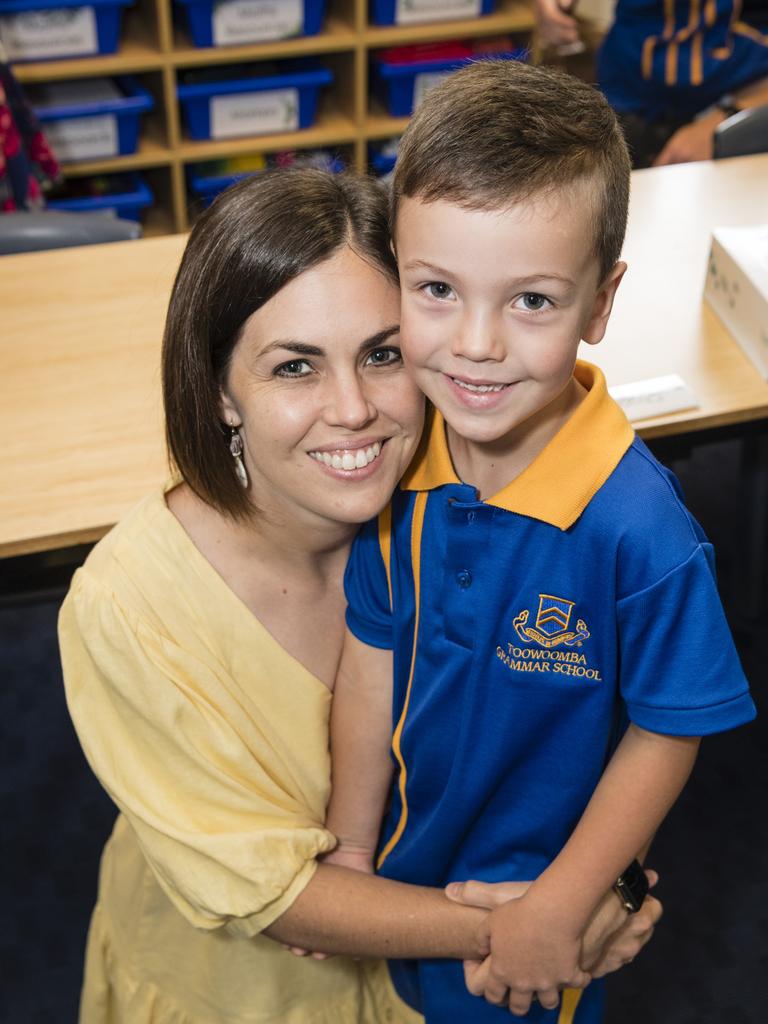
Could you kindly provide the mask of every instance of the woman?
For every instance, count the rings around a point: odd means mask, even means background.
[[[121,811],[102,861],[99,894],[89,936],[81,1019],[86,1024],[227,1024],[237,1022],[371,1022],[420,1019],[398,1000],[381,961],[294,959],[279,943],[360,955],[482,957],[486,951],[483,909],[451,903],[443,894],[316,862],[335,842],[322,825],[329,787],[327,730],[330,695],[343,635],[342,571],[356,526],[384,508],[415,447],[422,426],[422,400],[403,370],[397,343],[399,300],[382,195],[370,181],[296,170],[250,178],[220,197],[191,233],[172,294],[163,348],[163,383],[169,448],[179,474],[164,490],[143,502],[100,543],[77,573],[60,615],[60,639],[69,708],[91,766]],[[647,914],[621,933],[599,970],[608,970],[641,948],[659,912],[652,903]],[[606,922],[593,931],[596,946],[616,924],[613,897],[606,902]]]

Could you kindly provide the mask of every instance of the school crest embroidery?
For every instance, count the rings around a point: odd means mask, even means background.
[[[529,610],[523,610],[513,618],[513,624],[519,638],[526,643],[536,643],[545,648],[554,648],[563,645],[570,647],[581,647],[583,640],[591,636],[584,619],[578,619],[574,628],[569,627],[575,602],[556,596],[545,594],[539,594],[539,604],[535,624],[528,626]]]

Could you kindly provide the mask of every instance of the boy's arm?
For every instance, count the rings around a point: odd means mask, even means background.
[[[372,647],[363,643],[347,629],[332,702],[331,723],[332,792],[325,825],[337,838],[338,844],[335,850],[325,858],[325,862],[367,871],[372,871],[372,864],[392,775],[392,763],[389,755],[392,727],[393,660],[391,651]]]
[[[486,998],[507,1001],[513,1013],[525,1013],[535,992],[543,1006],[557,1006],[559,987],[567,983],[578,964],[582,933],[602,896],[641,849],[645,849],[689,778],[698,750],[699,738],[657,735],[631,725],[608,765],[578,825],[559,855],[520,899],[491,912],[491,959]]]

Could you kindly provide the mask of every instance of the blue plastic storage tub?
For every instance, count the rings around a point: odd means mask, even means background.
[[[313,36],[320,32],[325,13],[325,0],[241,0],[175,0],[186,11],[186,18],[194,45],[200,47],[239,45],[298,36]]]
[[[397,153],[397,142],[393,140],[384,144],[375,145],[370,148],[369,155],[369,160],[371,168],[378,177],[382,177],[392,172],[396,163]]]
[[[133,153],[137,150],[140,116],[154,108],[154,99],[132,76],[122,76],[115,79],[85,79],[51,83],[44,86],[29,87],[30,100],[56,156],[63,162],[100,159]]]
[[[495,0],[370,0],[370,20],[374,25],[417,24],[479,17],[493,13],[495,6]]]
[[[191,192],[207,206],[222,192],[239,181],[254,174],[263,173],[257,170],[234,173],[211,173],[204,164],[188,169],[188,181]],[[336,173],[342,172],[346,165],[339,157],[330,157],[322,164],[323,168]],[[314,166],[321,166],[319,159],[306,161]],[[300,155],[295,162],[300,165],[305,163]]]
[[[133,0],[91,0],[85,5],[82,0],[0,0],[0,33],[9,61],[41,60],[88,56],[114,53],[118,46],[123,9]],[[37,17],[27,17],[33,11]]]
[[[271,74],[259,76],[246,73],[254,67],[231,69],[229,74],[214,69],[198,75],[198,82],[177,86],[177,92],[192,140],[231,138],[272,133],[281,133],[309,127],[315,120],[320,89],[334,81],[332,72],[311,62],[296,61],[284,63]]]
[[[424,94],[449,74],[463,66],[484,58],[483,53],[470,56],[440,60],[427,60],[410,63],[393,63],[374,57],[372,67],[373,83],[376,94],[385,105],[392,117],[409,117]],[[484,56],[497,60],[526,60],[527,50],[520,49],[501,53],[493,53]]]
[[[242,172],[235,174],[209,175],[201,174],[191,170],[188,174],[189,187],[192,193],[203,202],[205,206],[209,205],[219,194],[232,185],[245,178],[263,172],[257,171]]]
[[[92,195],[76,195],[50,198],[47,202],[47,207],[51,209],[78,212],[90,212],[102,214],[112,213],[120,218],[139,221],[143,210],[152,205],[154,201],[153,194],[142,176],[136,173],[113,175],[109,182],[111,190]]]

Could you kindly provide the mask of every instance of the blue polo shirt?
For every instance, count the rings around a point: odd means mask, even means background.
[[[472,878],[490,881],[535,879],[559,852],[581,816],[628,719],[647,730],[674,735],[705,735],[748,722],[755,712],[717,593],[710,545],[684,505],[676,479],[654,459],[609,395],[600,370],[580,362],[574,372],[589,394],[535,461],[505,489],[484,502],[453,470],[441,414],[433,412],[419,451],[387,513],[365,527],[355,542],[345,578],[348,628],[365,644],[394,651],[393,757],[399,774],[382,837],[380,872],[390,878],[431,886]],[[442,959],[393,964],[393,975],[402,995],[425,1014],[428,1024],[509,1020],[508,1012],[467,994],[460,964]],[[559,1011],[545,1011],[537,1004],[525,1020],[564,1024],[601,1021],[602,985],[594,983],[583,993],[570,994]]]
[[[625,0],[618,0],[612,25],[598,54],[597,77],[601,89],[616,110],[635,113],[652,120],[666,117],[691,118],[727,94],[768,75],[768,33],[757,17],[759,5],[753,4],[754,12],[737,0]]]

